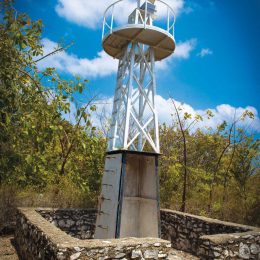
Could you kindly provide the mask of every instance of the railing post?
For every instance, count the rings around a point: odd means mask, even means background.
[[[146,27],[147,13],[147,0],[145,0],[145,15],[144,24],[145,22],[144,27],[145,29]]]
[[[103,41],[105,30],[105,26],[106,18],[106,14],[105,14],[103,20],[103,24],[102,35],[102,39]]]
[[[102,38],[103,39],[106,34],[106,27],[108,27],[108,30],[111,34],[113,31],[114,23],[114,19],[115,5],[124,0],[117,0],[116,2],[112,4],[107,8],[105,12],[103,21]],[[152,20],[148,13],[148,0],[144,0],[145,9],[144,12],[144,20],[142,15],[143,11],[144,10],[140,10],[140,8],[141,0],[137,0],[137,10],[135,18],[135,24],[137,24],[139,20],[139,15],[142,19],[143,24],[144,22],[144,28],[146,29],[148,22],[148,25],[152,25]],[[173,35],[174,38],[174,31],[175,17],[174,12],[170,6],[163,1],[162,0],[158,0],[158,2],[160,2],[166,6],[167,8],[167,32]],[[111,16],[111,21],[109,26],[109,22],[107,18],[108,14],[108,12],[112,7]],[[171,23],[171,14],[173,14],[173,22],[171,26]],[[147,20],[150,19],[150,21]]]
[[[139,16],[139,7],[136,11],[135,15],[135,19],[134,23],[137,24],[138,24]]]
[[[114,11],[115,3],[112,8],[112,13],[111,22],[110,29],[110,33],[112,33],[113,29],[113,25],[114,15]]]
[[[169,26],[170,22],[169,18],[170,20],[169,15],[169,8],[167,5],[167,30],[169,33],[169,29],[170,27]]]

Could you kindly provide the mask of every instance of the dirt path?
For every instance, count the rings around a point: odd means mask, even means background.
[[[15,247],[13,245],[13,236],[9,236],[11,235],[7,236],[0,236],[0,260],[19,260],[18,256],[17,255]]]

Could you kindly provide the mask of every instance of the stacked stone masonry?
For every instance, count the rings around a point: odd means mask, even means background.
[[[193,215],[170,210],[161,210],[161,218],[162,238],[171,241],[173,247],[177,249],[189,252],[203,259],[251,259],[260,260],[260,229],[254,227],[241,225]]]
[[[94,237],[95,224],[97,212],[97,210],[93,209],[55,209],[57,210],[49,209],[38,209],[37,212],[46,219],[57,227],[71,236],[76,238],[83,239],[90,239]]]
[[[73,237],[56,227],[38,213],[35,209],[25,208],[19,208],[17,215],[16,232],[15,237],[21,259],[28,260],[44,259],[49,260],[63,260],[68,259],[73,260],[77,259],[86,260],[99,259],[97,260],[130,259],[167,259],[171,244],[167,241],[157,238],[134,238],[114,239],[104,240],[92,239],[84,240]],[[49,216],[45,211],[42,215]],[[68,215],[64,213],[63,216]]]
[[[97,211],[92,209],[27,209],[23,208],[18,210],[17,219],[17,227],[16,238],[19,248],[20,255],[27,259],[124,259],[167,259],[168,251],[170,246],[177,249],[192,253],[202,259],[260,259],[260,230],[256,228],[192,215],[170,210],[161,210],[161,218],[162,238],[171,241],[171,245],[166,240],[147,238],[138,239],[132,238],[113,240],[101,240],[93,239],[94,230]]]

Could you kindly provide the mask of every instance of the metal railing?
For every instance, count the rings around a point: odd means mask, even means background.
[[[168,4],[161,0],[157,0],[155,4],[160,3],[160,7],[167,9],[163,11],[161,10],[157,10],[158,14],[157,13],[158,18],[153,20],[153,24],[147,22],[151,19],[151,15],[148,11],[147,4],[149,0],[143,0],[145,9],[141,9],[137,4],[135,10],[132,10],[137,12],[138,18],[136,22],[132,24],[142,24],[145,28],[148,26],[152,26],[157,27],[166,31],[174,38],[174,36],[175,14],[173,10]],[[127,22],[118,22],[117,15],[118,17],[123,14],[116,10],[117,6],[122,2],[126,2],[126,0],[118,0],[109,6],[105,11],[103,21],[102,40],[107,34],[111,34],[114,30],[130,23]],[[122,10],[125,6],[121,6],[119,10],[123,11]],[[124,17],[127,18],[129,17]]]

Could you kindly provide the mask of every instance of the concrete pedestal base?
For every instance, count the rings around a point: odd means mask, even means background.
[[[158,154],[141,152],[125,151],[114,151],[108,153],[106,157],[105,169],[102,184],[102,191],[99,202],[98,214],[96,224],[95,238],[111,238],[134,237],[160,237],[160,214],[159,195],[158,158]]]

